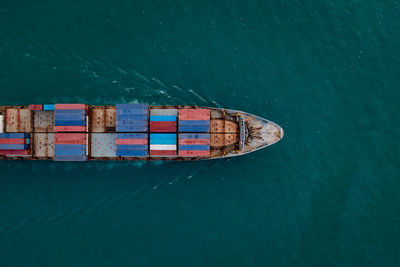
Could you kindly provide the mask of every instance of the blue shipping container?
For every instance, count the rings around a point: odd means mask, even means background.
[[[73,120],[75,121],[70,121],[66,120],[60,121],[56,120],[58,121],[55,121],[55,126],[84,126],[86,125],[86,121],[77,121]]]
[[[144,133],[132,133],[134,134],[128,133],[119,133],[121,134],[117,134],[117,139],[146,139],[148,138],[148,134]]]
[[[167,133],[163,134],[159,133],[151,133],[150,135],[150,139],[163,139],[161,138],[170,139],[176,139],[176,134],[169,134]]]
[[[29,149],[29,145],[25,144],[0,144],[0,149],[3,150],[24,150]]]
[[[146,121],[148,120],[148,116],[147,115],[137,114],[117,114],[116,116],[116,120],[131,120],[142,121]]]
[[[18,139],[29,138],[30,133],[0,133],[0,138],[13,138]]]
[[[72,114],[79,114],[86,115],[86,110],[84,109],[78,109],[74,110],[55,110],[55,115]]]
[[[176,144],[176,138],[172,139],[171,137],[171,139],[161,138],[160,139],[156,138],[151,138],[150,140],[150,144],[160,144],[158,145],[167,144]]]
[[[208,132],[210,128],[209,126],[185,126],[185,125],[183,126],[179,125],[179,131],[182,132]]]
[[[133,150],[146,150],[147,152],[148,146],[146,145],[117,145],[117,151],[120,150],[124,150],[128,151]]]
[[[210,126],[210,121],[208,120],[181,120],[180,122],[179,120],[179,125],[186,126]]]
[[[54,111],[55,107],[55,105],[53,104],[44,104],[43,106],[43,110],[46,111]]]
[[[148,105],[146,104],[132,103],[134,104],[116,104],[116,109],[148,109]]]
[[[117,126],[116,129],[117,132],[146,132],[148,131],[148,127],[146,126]]]
[[[150,121],[176,121],[177,119],[177,117],[175,116],[150,116]]]
[[[135,150],[129,151],[120,150],[118,151],[117,152],[117,156],[135,157],[143,157],[148,155],[148,152],[146,151],[138,151],[140,150],[133,151]]]
[[[126,121],[122,120],[124,121],[116,121],[116,126],[147,126],[148,124],[148,122],[146,121],[138,121],[130,120]]]
[[[179,135],[179,139],[210,139],[210,134],[198,133],[189,133],[191,134],[185,133],[180,133]]]
[[[210,148],[210,146],[208,145],[179,145],[179,150],[187,150],[185,151],[190,150],[209,150]]]

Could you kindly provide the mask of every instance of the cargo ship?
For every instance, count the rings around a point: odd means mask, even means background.
[[[154,106],[143,104],[122,104],[98,106],[83,104],[33,104],[24,106],[0,106],[0,159],[29,160],[77,161],[100,160],[163,160],[186,161],[226,158],[242,155],[270,146],[283,138],[284,132],[280,126],[266,119],[241,111],[219,108],[177,105],[165,106]]]

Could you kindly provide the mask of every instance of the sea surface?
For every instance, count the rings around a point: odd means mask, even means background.
[[[169,1],[54,0],[38,1],[0,1],[0,104],[65,103],[113,104],[118,103],[187,104],[238,109],[270,119],[285,128],[285,139],[270,147],[238,158],[187,163],[177,162],[96,162],[78,163],[1,161],[0,166],[0,266],[358,266],[400,266],[400,0],[305,0],[231,1],[181,0]]]

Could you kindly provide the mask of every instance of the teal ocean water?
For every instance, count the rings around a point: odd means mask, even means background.
[[[0,104],[16,104],[70,102],[105,104],[136,102],[154,104],[191,104],[238,109],[270,119],[285,128],[285,136],[282,141],[266,149],[235,159],[189,163],[149,163],[105,162],[72,163],[0,161],[0,266],[382,266],[400,266],[400,172],[399,168],[400,106],[400,1],[309,0],[231,1],[159,1],[61,0],[31,1],[3,1],[0,7]]]

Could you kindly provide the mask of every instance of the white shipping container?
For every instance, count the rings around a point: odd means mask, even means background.
[[[0,115],[0,133],[4,133],[4,116],[2,115]]]
[[[177,146],[175,145],[150,145],[150,150],[176,150],[177,148]]]
[[[178,114],[178,110],[176,109],[151,109],[150,111],[150,115],[153,116],[177,116]]]

